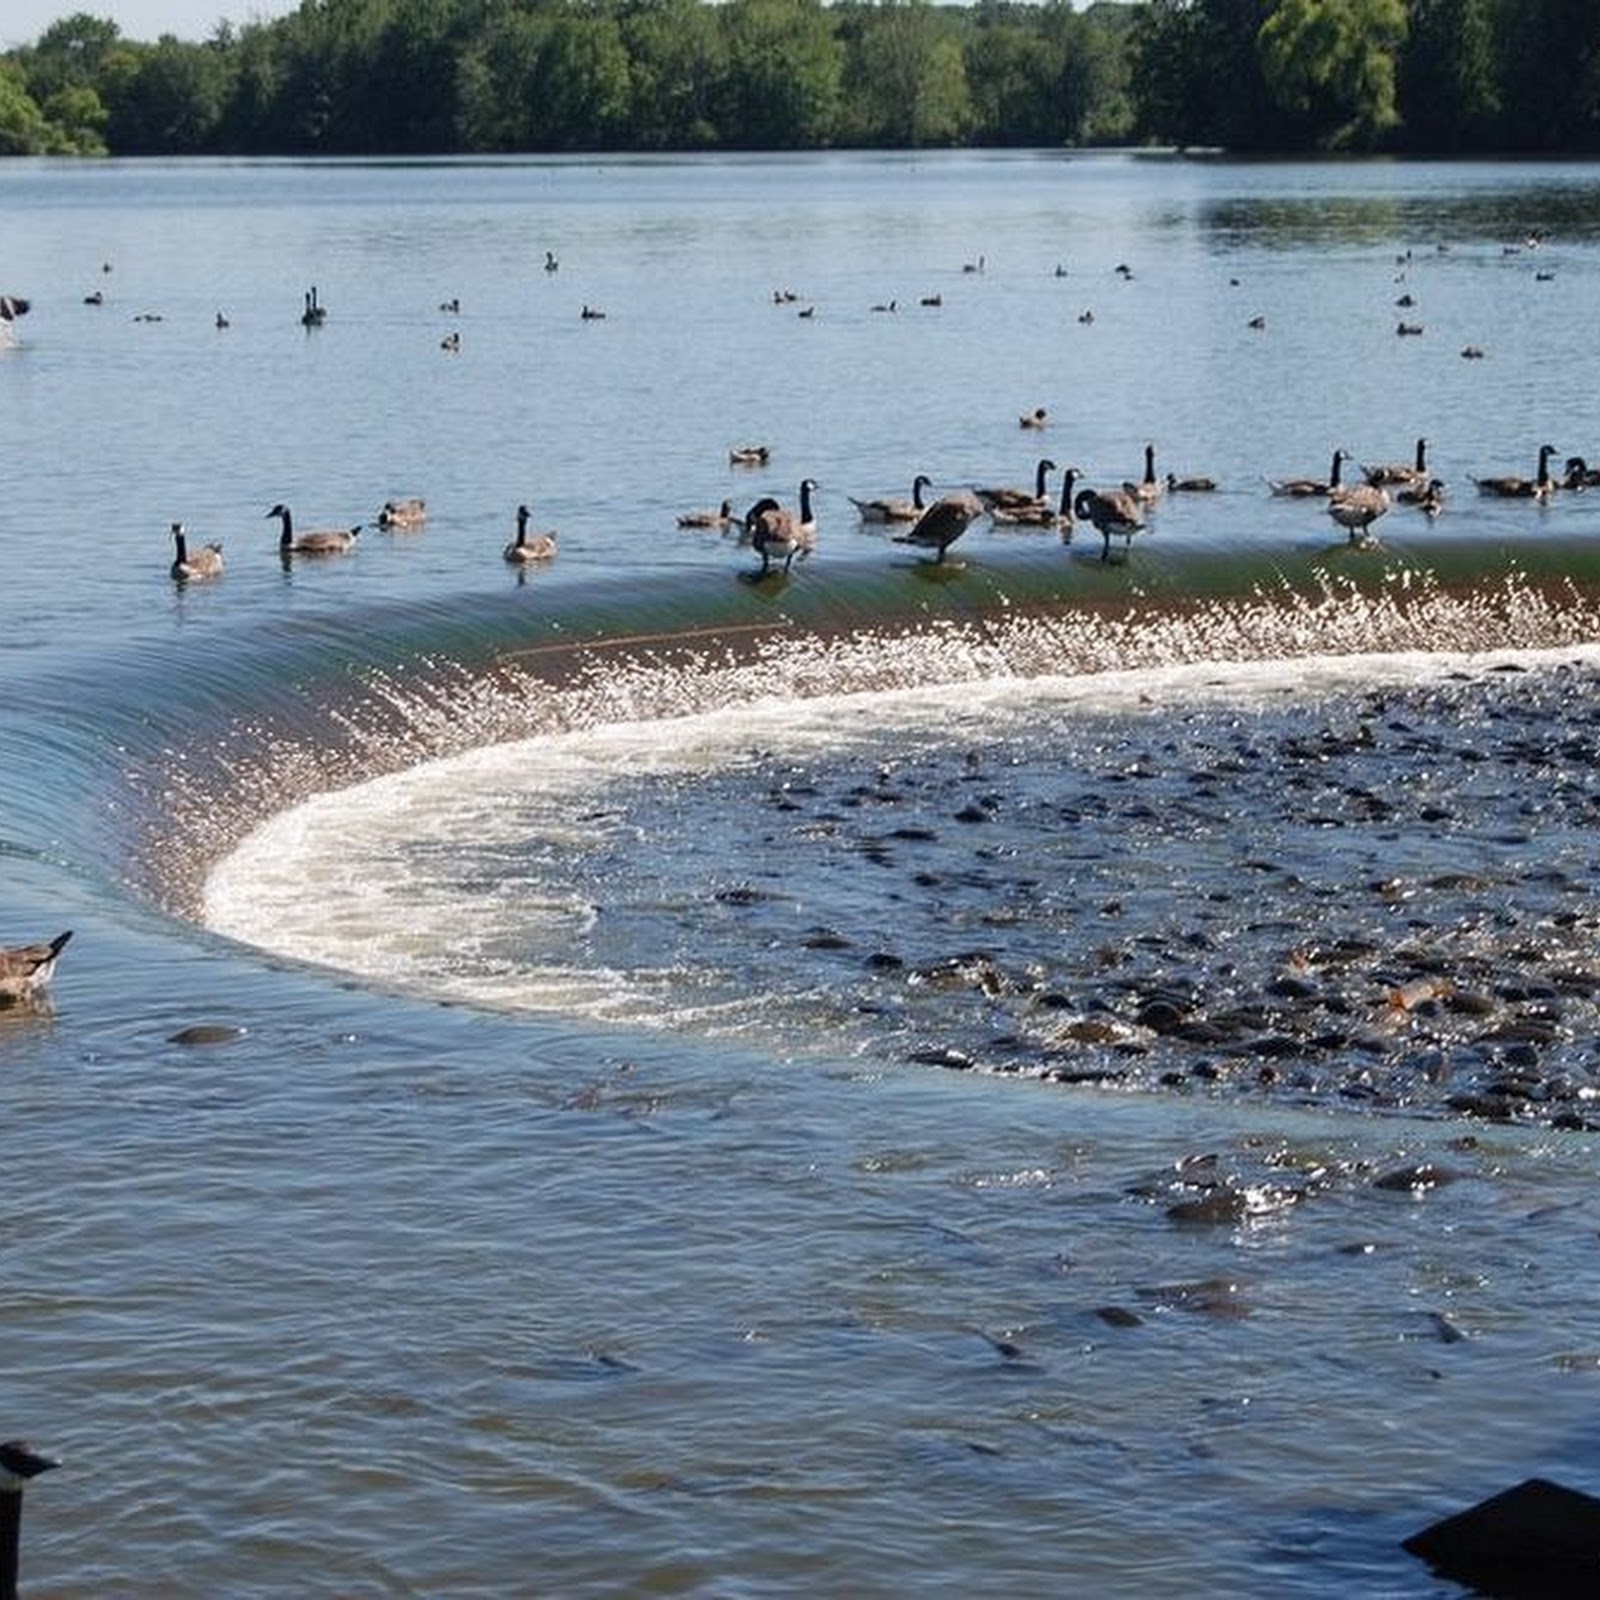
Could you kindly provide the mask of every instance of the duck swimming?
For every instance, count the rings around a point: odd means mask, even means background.
[[[419,496],[401,499],[392,499],[385,502],[376,519],[380,528],[404,530],[420,528],[426,521],[427,513],[425,500]]]

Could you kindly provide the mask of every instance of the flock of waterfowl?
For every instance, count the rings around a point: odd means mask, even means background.
[[[1147,513],[1166,495],[1216,492],[1220,485],[1211,476],[1157,473],[1155,445],[1145,444],[1143,477],[1107,487],[1080,487],[1084,475],[1075,465],[1061,469],[1048,457],[1038,459],[1031,484],[961,487],[930,501],[933,478],[916,473],[909,497],[848,498],[863,524],[899,527],[891,542],[931,551],[933,564],[944,564],[949,548],[985,515],[997,527],[1051,529],[1069,541],[1078,523],[1090,524],[1102,538],[1101,560],[1111,561],[1113,540],[1122,539],[1125,552],[1148,526]],[[1428,463],[1429,439],[1418,437],[1411,460],[1359,465],[1361,481],[1346,481],[1345,470],[1355,459],[1345,448],[1333,450],[1327,475],[1265,479],[1272,497],[1323,500],[1327,514],[1356,543],[1370,541],[1372,525],[1398,503],[1435,518],[1443,508],[1447,488]],[[761,566],[746,577],[763,578],[814,552],[818,528],[814,499],[819,483],[808,475],[798,485],[798,505],[786,506],[769,494],[756,499],[741,516],[727,497],[716,508],[686,512],[675,518],[679,529],[734,533],[760,557]],[[1513,474],[1470,478],[1480,495],[1543,502],[1556,493],[1600,487],[1600,472],[1579,455],[1568,457],[1560,478],[1550,470],[1556,447],[1544,444],[1531,478]],[[279,550],[282,560],[346,554],[355,548],[363,524],[297,530],[290,507],[280,501],[265,514],[280,521]],[[225,569],[221,542],[192,547],[184,523],[171,524],[175,550],[169,573],[180,583],[219,577]],[[514,536],[502,547],[503,560],[517,568],[550,561],[558,551],[555,531],[530,532],[531,512],[524,503],[516,509]],[[396,532],[421,531],[427,520],[427,503],[421,496],[386,500],[375,518],[377,527]],[[745,444],[729,449],[729,464],[756,467],[771,465],[770,446]],[[1051,492],[1051,474],[1062,471],[1059,491]]]

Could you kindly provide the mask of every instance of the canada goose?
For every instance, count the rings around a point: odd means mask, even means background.
[[[1480,346],[1469,344],[1462,348],[1460,355],[1463,359],[1474,360],[1484,359],[1485,350]]]
[[[966,274],[982,274],[985,269],[985,257],[981,253],[975,260],[963,263],[962,271]]]
[[[1181,477],[1169,471],[1166,476],[1166,487],[1169,492],[1214,492],[1217,488],[1216,480],[1208,476],[1193,476]]]
[[[991,511],[998,507],[1008,510],[1017,510],[1048,500],[1047,478],[1057,465],[1046,457],[1037,463],[1033,491],[1013,486],[978,488],[975,492],[979,500]]]
[[[231,325],[230,321],[223,311],[219,309],[215,315],[215,326],[219,331],[228,329]]]
[[[187,547],[186,531],[182,522],[173,522],[170,529],[175,545],[175,556],[170,568],[171,577],[178,582],[207,579],[222,575],[223,567],[222,544],[214,541],[191,553]]]
[[[10,322],[26,314],[30,309],[31,303],[26,298],[10,295],[0,295],[0,320]]]
[[[581,320],[605,320],[606,314],[603,309],[584,304],[581,311]]]
[[[455,296],[441,303],[439,308],[441,312],[454,315],[460,313],[460,304],[459,297]]]
[[[29,1480],[59,1465],[57,1461],[35,1452],[27,1442],[19,1439],[0,1443],[0,1600],[16,1600],[19,1565],[20,1528],[23,1492]]]
[[[708,529],[725,530],[733,524],[732,502],[725,498],[716,511],[705,510],[692,512],[678,516],[676,520],[678,528],[693,529]]]
[[[1399,503],[1415,507],[1431,517],[1439,515],[1443,508],[1445,485],[1439,478],[1431,478],[1426,483],[1416,482],[1396,488],[1394,499]]]
[[[528,525],[531,514],[527,504],[520,504],[516,511],[516,537],[504,547],[503,556],[508,563],[522,565],[550,560],[555,556],[557,548],[557,534],[551,530],[529,536]]]
[[[49,941],[8,948],[0,947],[0,1009],[26,1003],[37,996],[51,981],[59,954],[73,935],[69,929]]]
[[[1396,330],[1397,335],[1403,337],[1421,336],[1425,328],[1420,324],[1407,322],[1402,320],[1398,324]]]
[[[452,331],[441,339],[439,348],[448,353],[459,353],[461,346],[461,337],[459,332]]]
[[[277,517],[281,520],[280,551],[285,557],[295,554],[312,555],[326,555],[346,553],[353,548],[361,528],[360,524],[345,528],[330,528],[313,530],[297,535],[293,531],[292,514],[286,505],[278,503],[265,514],[267,518]]]
[[[1427,466],[1427,452],[1429,441],[1424,436],[1416,439],[1414,464],[1392,462],[1362,467],[1367,484],[1377,486],[1403,485],[1415,483],[1426,483],[1430,475]]]
[[[1028,413],[1022,414],[1018,419],[1019,426],[1024,429],[1042,429],[1046,427],[1048,422],[1048,414],[1045,407],[1040,406]]]
[[[893,535],[894,542],[935,550],[934,564],[943,564],[947,550],[985,510],[982,502],[973,494],[963,491],[939,499],[930,506],[909,530]]]
[[[1592,487],[1600,486],[1600,468],[1591,468],[1582,456],[1570,456],[1566,462],[1562,487],[1571,490],[1580,490]]]
[[[1253,331],[1265,331],[1267,327],[1267,321],[1264,315],[1258,314],[1249,319],[1246,326]]]
[[[934,293],[929,295],[922,296],[919,301],[920,306],[930,308],[942,308],[942,293]]]
[[[1340,488],[1330,494],[1326,509],[1329,516],[1342,527],[1348,530],[1350,543],[1365,541],[1372,523],[1388,512],[1390,504],[1388,493],[1384,488],[1367,483]]]
[[[1156,476],[1155,465],[1155,446],[1148,442],[1144,448],[1144,476],[1138,484],[1124,485],[1142,505],[1151,506],[1161,497],[1164,483]]]
[[[1140,506],[1136,499],[1125,490],[1100,491],[1092,489],[1085,489],[1078,492],[1073,503],[1075,517],[1090,521],[1101,534],[1104,541],[1102,560],[1109,561],[1112,536],[1122,536],[1130,550],[1132,537],[1145,528]]]
[[[1480,493],[1493,497],[1546,499],[1553,492],[1555,485],[1549,471],[1549,462],[1556,448],[1546,443],[1540,447],[1536,477],[1531,480],[1513,475],[1491,477],[1473,480]]]
[[[742,466],[764,466],[770,463],[771,448],[763,444],[747,444],[732,447],[729,452],[729,461],[731,465]]]
[[[1333,455],[1328,479],[1324,481],[1307,478],[1276,480],[1268,480],[1271,493],[1276,496],[1299,497],[1317,497],[1329,495],[1342,487],[1342,468],[1345,461],[1349,459],[1349,453],[1339,448]]]
[[[1070,467],[1065,470],[1058,502],[1054,506],[1047,500],[1034,501],[1024,506],[1012,508],[996,507],[989,512],[996,526],[1058,527],[1070,531],[1074,521],[1072,505],[1075,486],[1082,476],[1077,467]]]
[[[419,528],[425,523],[427,515],[425,499],[420,496],[400,499],[391,499],[385,502],[377,518],[378,526],[387,529],[411,530]]]
[[[104,295],[102,291],[98,289],[84,296],[83,301],[84,305],[96,306],[100,306],[104,304]]]
[[[301,320],[302,325],[308,327],[320,326],[326,319],[326,308],[319,303],[317,287],[313,286],[305,293]]]
[[[916,522],[927,508],[922,491],[931,486],[932,480],[927,474],[917,474],[913,481],[911,499],[891,498],[864,500],[849,497],[858,510],[861,521],[875,523]]]
[[[543,265],[546,272],[553,273],[559,269],[559,261],[555,253],[547,249],[545,253],[545,259]]]
[[[897,313],[897,300],[892,299],[886,302],[875,303],[869,309],[875,313]]]
[[[767,574],[774,559],[782,558],[784,571],[788,571],[796,554],[809,554],[815,545],[815,523],[812,512],[811,493],[816,486],[814,480],[807,478],[800,483],[800,510],[797,514],[783,507],[770,496],[757,501],[745,514],[745,529],[750,542],[762,559],[759,577]]]

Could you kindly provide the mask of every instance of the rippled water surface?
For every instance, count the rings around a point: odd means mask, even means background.
[[[1600,268],[1600,181],[1585,167],[1275,166],[1022,156],[602,163],[0,165],[4,290],[33,299],[0,363],[10,476],[0,515],[0,939],[75,929],[48,1004],[0,1013],[11,1200],[0,1223],[0,1426],[66,1458],[29,1490],[23,1578],[48,1595],[957,1594],[1451,1594],[1397,1547],[1422,1522],[1536,1473],[1591,1489],[1600,1285],[1594,1266],[1600,970],[1594,958],[1594,497],[1480,498],[1471,475],[1532,470],[1539,446],[1600,457],[1589,358],[1577,340]],[[1104,563],[1097,538],[976,526],[935,570],[858,521],[848,497],[1029,479],[1041,454],[1099,484],[1139,476],[1145,444],[1219,491],[1164,499],[1125,558]],[[1438,520],[1396,506],[1364,546],[1263,479],[1409,455],[1421,435],[1449,492]],[[794,491],[818,479],[818,551],[765,584],[735,537],[676,528],[685,509]],[[265,510],[281,499],[306,523],[367,524],[349,558],[281,565]],[[167,576],[172,521],[225,545],[224,578],[178,588]],[[519,501],[560,536],[554,563],[519,575],[499,559]],[[380,532],[380,504],[426,495],[424,532]],[[745,442],[771,446],[766,470],[729,464]],[[299,325],[313,283],[329,319]]]

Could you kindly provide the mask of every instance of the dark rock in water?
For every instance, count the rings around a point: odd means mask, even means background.
[[[1568,1600],[1600,1594],[1600,1499],[1544,1479],[1533,1478],[1423,1529],[1404,1540],[1401,1547],[1428,1564],[1437,1574],[1501,1600]]]
[[[1096,1308],[1095,1315],[1111,1327],[1128,1328],[1143,1325],[1144,1320],[1136,1311],[1116,1305],[1107,1305]]]
[[[913,1051],[907,1059],[917,1064],[944,1067],[956,1070],[970,1070],[974,1064],[973,1058],[963,1052],[951,1047],[930,1047]]]
[[[245,1036],[247,1030],[242,1027],[214,1024],[200,1024],[187,1027],[170,1036],[166,1042],[183,1046],[205,1046],[233,1042]]]
[[[832,929],[816,929],[801,941],[805,948],[823,950],[841,950],[850,948],[850,940]]]
[[[1388,1170],[1373,1180],[1373,1187],[1394,1192],[1420,1193],[1454,1182],[1459,1175],[1451,1169],[1428,1161]]]

